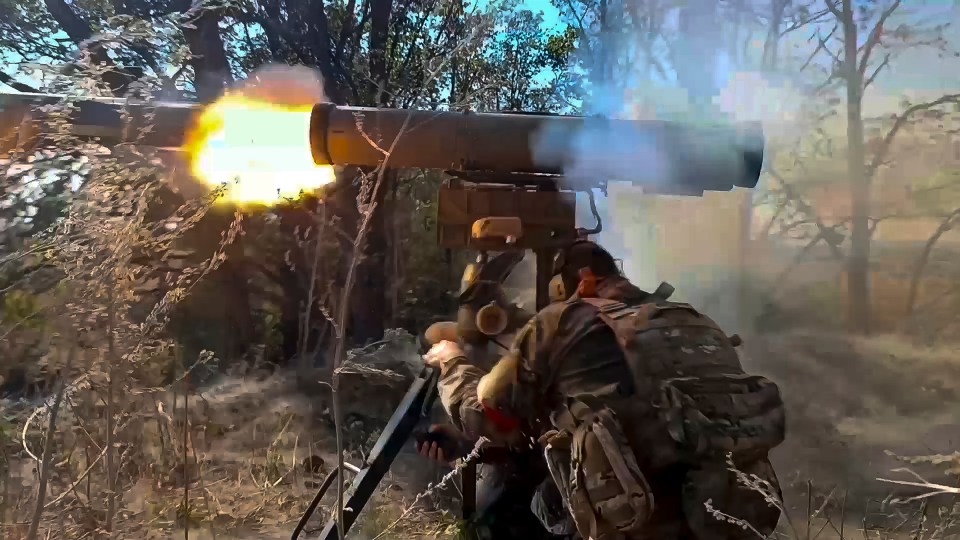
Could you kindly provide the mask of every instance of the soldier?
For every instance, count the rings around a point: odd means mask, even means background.
[[[441,370],[440,397],[454,424],[470,438],[486,437],[497,445],[523,447],[532,438],[542,445],[552,480],[582,539],[732,539],[772,534],[781,512],[767,501],[781,493],[767,453],[784,439],[784,411],[778,388],[769,379],[744,374],[735,347],[739,338],[729,338],[714,322],[688,305],[667,301],[668,293],[647,294],[623,277],[613,257],[594,242],[578,241],[557,255],[554,285],[569,297],[542,310],[519,332],[510,351],[488,373],[469,363],[458,345],[447,340],[434,346],[423,359]],[[549,493],[545,486],[533,507],[542,507]],[[560,527],[555,519],[544,525]]]
[[[484,257],[464,270],[456,321],[441,321],[430,326],[421,337],[421,346],[426,348],[445,339],[463,344],[463,353],[469,363],[485,371],[491,369],[500,357],[491,350],[494,343],[509,344],[511,336],[535,315],[507,300],[503,283],[523,258],[523,252],[505,252],[491,258]],[[530,501],[538,487],[548,475],[541,448],[514,448],[509,452],[485,452],[477,468],[476,499],[471,525],[481,538],[523,538],[527,540],[545,540],[558,538],[544,528],[538,516],[530,512]],[[430,440],[443,441],[442,445],[425,445],[418,436],[417,449],[423,456],[445,464],[469,453],[477,443],[449,425],[435,425],[430,428]]]

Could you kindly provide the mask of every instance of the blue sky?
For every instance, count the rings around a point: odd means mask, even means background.
[[[544,27],[549,28],[554,27],[560,23],[560,16],[559,12],[552,4],[549,0],[525,0],[522,5],[526,8],[534,12],[539,11],[543,13],[544,19]]]

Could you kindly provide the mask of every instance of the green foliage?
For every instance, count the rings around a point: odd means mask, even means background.
[[[571,27],[567,27],[561,33],[548,36],[546,41],[545,48],[547,67],[555,71],[559,72],[567,69],[569,61],[575,50],[577,39],[576,31]]]
[[[28,328],[37,328],[42,326],[42,321],[35,316],[39,310],[39,304],[36,297],[32,294],[21,290],[13,290],[4,295],[2,299],[2,307],[3,323],[9,325],[15,325]]]
[[[264,356],[267,358],[274,358],[278,356],[282,346],[281,321],[280,315],[272,311],[266,310],[261,313],[260,323],[261,337],[257,342],[263,346],[264,350]]]
[[[462,267],[460,259],[466,255],[460,253],[455,255],[440,247],[437,242],[436,207],[436,194],[442,180],[441,174],[426,173],[405,180],[400,194],[409,201],[409,227],[404,233],[401,239],[403,278],[398,285],[402,302],[397,318],[401,326],[416,335],[437,318],[452,316],[457,307],[453,294],[459,282],[459,273],[452,269]]]
[[[16,417],[13,416],[0,411],[0,448],[2,448],[17,441],[17,432]],[[7,452],[0,452],[0,458],[4,458]]]
[[[572,42],[565,40],[569,34],[556,35],[543,32],[543,15],[529,10],[517,10],[505,16],[498,36],[493,39],[485,56],[485,60],[491,67],[493,99],[499,109],[523,111],[550,111],[555,109],[556,88],[554,82],[557,75],[565,70],[572,48]]]

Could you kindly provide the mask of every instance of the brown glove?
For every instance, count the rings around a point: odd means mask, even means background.
[[[569,432],[566,431],[550,430],[539,437],[538,442],[541,446],[545,448],[549,445],[559,449],[565,449],[571,447],[572,438]]]

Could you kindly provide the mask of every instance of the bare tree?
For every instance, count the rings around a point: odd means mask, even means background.
[[[873,226],[871,203],[871,185],[877,171],[885,165],[892,142],[903,126],[915,120],[918,113],[956,101],[957,96],[948,95],[929,102],[910,106],[903,113],[895,116],[889,129],[868,152],[864,122],[864,92],[891,63],[899,52],[909,48],[929,46],[942,49],[946,44],[942,34],[943,26],[921,27],[903,21],[895,26],[891,22],[902,7],[902,2],[895,0],[881,5],[859,8],[847,0],[823,0],[830,17],[826,18],[813,9],[808,19],[819,23],[813,35],[817,45],[800,69],[817,64],[824,69],[827,78],[815,88],[815,95],[830,102],[838,91],[842,91],[844,97],[842,101],[846,110],[846,173],[851,201],[850,224],[850,249],[846,264],[847,286],[850,301],[848,319],[851,330],[861,333],[870,333],[870,298],[869,293],[870,249]]]

